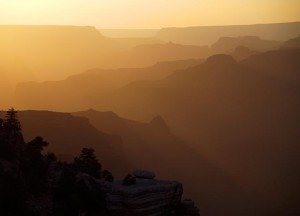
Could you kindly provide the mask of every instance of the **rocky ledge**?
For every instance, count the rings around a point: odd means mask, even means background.
[[[195,206],[193,201],[187,200],[182,201],[183,188],[181,183],[176,181],[157,180],[154,173],[146,170],[138,170],[133,173],[133,175],[125,179],[131,179],[130,184],[126,183],[126,181],[112,183],[109,191],[106,196],[107,208],[109,213],[114,216],[122,215],[125,216],[138,216],[171,215],[199,215],[199,209]]]

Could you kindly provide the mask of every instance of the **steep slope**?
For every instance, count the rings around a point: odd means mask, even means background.
[[[185,197],[190,197],[197,201],[204,215],[234,215],[252,207],[253,211],[261,206],[255,204],[255,199],[251,193],[247,194],[219,168],[210,163],[198,153],[172,134],[165,122],[160,116],[156,117],[148,123],[143,123],[122,118],[111,112],[100,112],[93,110],[88,111],[73,113],[73,115],[87,117],[94,126],[100,130],[112,134],[119,134],[122,138],[124,142],[124,153],[134,168],[145,168],[155,171],[159,178],[179,179],[184,185]]]
[[[183,69],[197,65],[204,61],[200,59],[189,59],[187,60],[182,60],[166,62],[160,62],[148,68],[133,68],[115,69],[107,70],[95,69],[79,74],[71,76],[64,80],[60,81],[53,81],[38,83],[34,82],[22,83],[17,86],[15,96],[15,101],[18,106],[24,109],[43,109],[73,111],[90,108],[90,99],[91,95],[99,94],[115,90],[133,81],[142,80],[157,80],[165,77],[169,75],[174,71]]]
[[[154,116],[159,115],[163,116],[169,123],[174,132],[182,137],[201,152],[205,157],[221,166],[245,191],[252,191],[259,197],[264,197],[261,212],[265,211],[271,214],[294,214],[299,212],[296,201],[299,197],[294,191],[298,189],[300,177],[297,171],[300,161],[296,155],[300,153],[300,148],[297,142],[299,138],[299,127],[300,117],[298,111],[300,107],[299,100],[300,93],[299,89],[300,83],[298,71],[300,67],[300,49],[296,50],[280,50],[254,55],[240,63],[236,62],[232,57],[224,55],[217,55],[210,58],[204,63],[198,66],[174,73],[170,76],[160,81],[139,82],[133,83],[106,97],[102,97],[94,107],[108,107],[123,116],[141,120],[150,119]]]
[[[171,41],[175,43],[185,44],[200,45],[210,45],[216,41],[221,37],[235,37],[249,35],[254,35],[260,37],[264,39],[271,40],[284,41],[297,36],[300,32],[300,22],[284,23],[267,24],[245,25],[221,26],[200,26],[180,28],[164,28],[159,31],[156,37],[162,40],[167,41]]]
[[[158,162],[171,155],[173,150],[173,147],[183,145],[183,142],[171,133],[168,127],[162,118],[158,116],[148,123],[143,123],[122,118],[111,112],[100,112],[92,110],[87,111],[73,113],[73,115],[86,117],[97,129],[110,134],[117,134],[121,136],[124,142],[124,149],[131,161],[136,167],[134,168],[145,168],[155,170],[161,174],[166,175],[168,169],[169,163],[178,163],[176,159],[166,161],[163,170],[158,170],[159,166],[161,166]],[[148,152],[142,156],[143,152]]]
[[[82,117],[75,117],[67,113],[63,113],[44,111],[22,111],[18,113],[19,119],[22,125],[22,128],[25,141],[29,141],[37,136],[41,136],[48,142],[52,144],[46,149],[53,152],[62,159],[72,160],[72,158],[80,153],[81,149],[85,147],[90,148],[94,148],[98,157],[105,167],[113,172],[116,176],[124,176],[130,170],[130,166],[123,154],[123,146],[121,137],[101,132],[91,125],[87,119]]]

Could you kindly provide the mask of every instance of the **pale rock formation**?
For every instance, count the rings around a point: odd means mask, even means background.
[[[113,184],[110,192],[106,195],[107,204],[107,208],[111,215],[136,216],[144,216],[167,215],[175,211],[176,207],[180,204],[183,191],[182,184],[176,181],[168,181],[158,180],[154,179],[155,173],[143,170],[138,170],[133,174],[137,177],[136,184],[128,186],[117,183]]]
[[[133,172],[133,176],[137,177],[135,178],[150,179],[154,179],[155,177],[155,173],[151,171],[144,170],[138,169],[140,170],[135,170],[137,171]]]

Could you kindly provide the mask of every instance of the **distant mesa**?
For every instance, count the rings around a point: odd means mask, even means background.
[[[171,41],[175,43],[185,44],[202,45],[211,45],[221,37],[236,37],[248,35],[254,35],[266,40],[285,41],[291,38],[293,38],[300,34],[300,22],[293,22],[289,23],[280,23],[266,24],[244,25],[215,26],[200,26],[177,28],[164,28],[158,31],[157,38],[166,41]]]
[[[250,50],[261,51],[266,51],[274,49],[279,48],[281,44],[281,42],[268,40],[263,40],[260,38],[256,36],[246,36],[240,37],[242,36],[238,37],[222,37],[215,43],[211,46],[211,50],[212,49],[214,53],[229,53],[234,51],[237,47],[241,46],[249,48]]]

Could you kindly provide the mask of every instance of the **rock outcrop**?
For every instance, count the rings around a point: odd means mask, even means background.
[[[155,173],[147,170],[136,170],[131,176],[132,178],[136,178],[134,184],[124,184],[124,181],[118,181],[113,183],[102,180],[97,180],[87,174],[81,173],[77,174],[76,179],[76,184],[88,191],[97,191],[100,193],[104,193],[106,198],[106,204],[107,214],[114,216],[152,216],[156,215],[192,216],[199,216],[199,209],[195,206],[194,201],[188,199],[182,200],[183,188],[181,183],[176,181],[160,180],[155,179]]]
[[[111,215],[116,216],[120,215],[127,216],[138,216],[167,215],[198,215],[199,210],[194,205],[193,201],[181,201],[183,190],[182,183],[175,181],[158,180],[154,179],[155,173],[143,170],[136,170],[133,174],[136,178],[136,183],[132,185],[125,185],[120,182],[117,182],[111,185],[111,191],[107,193],[106,198],[108,211]]]

